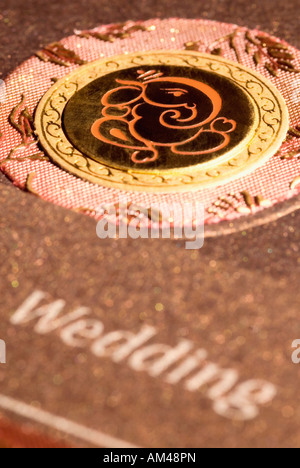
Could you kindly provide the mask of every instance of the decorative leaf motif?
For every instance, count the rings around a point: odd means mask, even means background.
[[[72,64],[82,65],[88,62],[81,59],[74,51],[67,48],[62,44],[58,42],[54,42],[40,51],[37,52],[36,55],[39,59],[45,62],[51,62],[61,66],[69,67]]]
[[[20,101],[12,110],[9,116],[9,122],[14,129],[21,135],[21,143],[12,149],[7,157],[0,162],[0,167],[4,165],[9,162],[23,162],[27,160],[36,160],[49,161],[49,158],[41,153],[37,153],[23,157],[19,158],[13,158],[13,157],[17,151],[31,146],[37,142],[34,136],[33,118],[28,109],[25,105],[26,99],[25,95],[22,95]]]
[[[217,216],[221,219],[225,218],[229,215],[234,212],[241,214],[249,214],[258,208],[267,207],[271,206],[271,201],[265,198],[260,194],[255,195],[251,195],[248,191],[244,190],[244,191],[237,193],[229,193],[225,196],[219,197],[206,211],[213,216]]]
[[[234,51],[237,62],[242,63],[240,52],[236,41],[237,37],[242,35],[245,43],[245,50],[248,55],[252,55],[255,65],[258,66],[265,60],[264,68],[273,76],[277,78],[279,70],[296,73],[300,73],[293,63],[295,57],[287,45],[264,34],[258,34],[254,37],[250,30],[245,30],[241,28],[236,28],[232,33],[220,38],[216,40],[205,48],[205,52],[209,53],[213,55],[223,56],[224,54],[221,44],[227,43],[230,48]],[[191,42],[191,41],[184,44],[185,50],[198,51],[205,45],[200,41]]]
[[[300,139],[300,125],[296,125],[295,127],[290,127],[288,133],[288,137],[287,135],[286,141],[288,141],[294,138]],[[296,157],[300,158],[300,145],[299,147],[281,156],[281,159],[284,160],[288,160],[293,159]]]
[[[105,32],[101,32],[96,30],[92,30],[74,31],[80,37],[88,39],[91,37],[98,39],[105,42],[113,42],[117,39],[124,39],[129,37],[135,32],[140,31],[144,31],[149,30],[141,23],[126,22],[124,23],[120,23],[111,25],[105,28]]]
[[[245,35],[245,39],[247,42],[246,49],[249,55],[253,52],[253,49],[250,48],[250,44],[255,46],[254,50],[253,58],[256,65],[260,65],[265,57],[266,61],[265,68],[272,76],[277,77],[280,69],[287,72],[299,73],[300,71],[296,68],[292,62],[295,58],[294,54],[289,50],[288,46],[281,42],[273,39],[268,36],[262,34],[258,34],[254,38],[248,30]]]

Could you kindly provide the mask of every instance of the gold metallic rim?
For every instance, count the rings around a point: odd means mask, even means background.
[[[264,77],[241,65],[216,56],[190,51],[154,51],[140,54],[136,53],[107,58],[82,66],[69,75],[56,82],[43,97],[36,110],[35,121],[36,133],[44,150],[56,164],[70,173],[93,183],[123,190],[164,193],[195,190],[220,185],[247,174],[263,164],[276,153],[285,138],[289,125],[289,115],[284,99],[274,85]],[[237,146],[234,150],[213,163],[199,165],[178,170],[145,172],[113,168],[93,160],[80,152],[70,143],[63,130],[62,117],[65,106],[74,94],[92,81],[114,71],[142,65],[173,65],[197,68],[213,72],[228,78],[245,91],[253,102],[256,115],[251,137],[246,144]]]

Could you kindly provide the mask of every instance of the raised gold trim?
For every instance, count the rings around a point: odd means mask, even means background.
[[[288,111],[284,99],[274,85],[261,75],[241,65],[216,56],[190,51],[154,51],[150,52],[129,54],[100,60],[78,68],[74,72],[55,83],[44,96],[37,107],[35,118],[35,129],[43,148],[53,161],[72,174],[94,183],[124,190],[131,190],[154,192],[172,192],[196,190],[206,187],[216,186],[247,174],[263,164],[276,153],[285,138],[289,125]],[[147,66],[172,65],[198,68],[216,73],[228,78],[245,91],[252,100],[256,114],[250,140],[213,162],[186,168],[164,171],[157,170],[153,171],[122,170],[99,163],[78,151],[67,138],[63,130],[62,117],[65,106],[74,94],[92,81],[111,72],[137,66]]]

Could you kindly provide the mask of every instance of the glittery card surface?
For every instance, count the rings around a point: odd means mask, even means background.
[[[77,214],[77,206],[94,206],[103,200],[114,200],[120,192],[84,182],[51,164],[34,144],[28,148],[23,143],[31,143],[31,117],[39,100],[52,84],[51,78],[61,78],[81,65],[74,64],[68,67],[34,58],[7,78],[8,101],[1,119],[1,130],[6,130],[0,155],[4,159],[19,144],[23,144],[12,156],[26,161],[5,163],[2,168],[18,186],[36,192],[37,197],[17,189],[0,174],[0,251],[1,257],[0,338],[6,342],[6,364],[0,364],[0,447],[70,446],[89,447],[126,447],[130,446],[155,447],[300,447],[299,362],[299,319],[299,279],[300,211],[262,226],[214,239],[208,238],[200,250],[185,250],[184,242],[167,239],[97,239],[94,219]],[[133,15],[137,18],[156,14],[198,15],[261,26],[300,45],[297,34],[299,2],[263,0],[255,3],[231,0],[192,3],[187,13],[185,3],[174,0],[148,0],[133,0],[128,3],[109,0],[84,2],[60,0],[27,2],[2,0],[1,59],[6,61],[2,70],[8,70],[46,38],[65,37],[71,25],[95,25],[99,18],[115,21]],[[260,183],[253,177],[235,183],[236,195],[243,191],[240,214],[233,206],[217,206],[219,213],[235,220],[218,222],[220,218],[212,213],[207,229],[216,228],[223,232],[236,222],[253,220],[265,212],[277,218],[282,205],[293,208],[299,198],[297,186],[290,190],[290,181],[297,177],[298,73],[280,70],[277,77],[264,70],[270,59],[264,56],[257,68],[253,60],[258,43],[249,45],[247,57],[240,42],[239,52],[245,64],[263,74],[275,84],[287,100],[292,117],[293,128],[278,157],[270,158],[277,172],[258,170],[264,177]],[[56,50],[54,60],[90,60],[143,47],[207,48],[198,43],[199,38],[211,45],[216,38],[231,35],[236,26],[200,21],[172,20],[147,22],[146,27],[156,25],[157,30],[134,30],[130,36],[107,42],[107,27],[99,29],[102,39],[75,36],[62,42],[66,48],[76,51],[76,59],[57,45],[42,53],[42,58]],[[101,357],[101,345],[121,336],[132,339],[153,336],[118,363],[114,354],[124,343],[111,347]],[[247,32],[244,28],[234,38],[233,49],[227,41],[213,46],[235,62],[238,37]],[[7,124],[7,117],[20,101],[23,92],[27,99],[12,121],[22,126],[18,130]],[[232,188],[220,188],[207,194],[207,209]],[[279,59],[298,67],[298,52],[287,45],[295,59]],[[273,202],[270,208],[264,207],[262,197]],[[149,195],[134,194],[141,200],[149,200]],[[148,361],[152,351],[162,352]],[[36,155],[37,160],[28,159],[28,155]],[[169,200],[170,196],[154,196]],[[18,3],[19,11],[12,10]]]

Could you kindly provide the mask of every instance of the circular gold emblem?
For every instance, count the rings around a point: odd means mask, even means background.
[[[218,185],[252,171],[277,152],[288,131],[288,113],[284,100],[274,86],[263,77],[240,65],[215,56],[187,51],[156,51],[140,54],[124,55],[94,62],[79,68],[71,74],[57,82],[45,95],[38,106],[35,119],[36,131],[42,146],[55,163],[71,173],[94,183],[122,189],[161,192],[197,190],[207,186]]]

